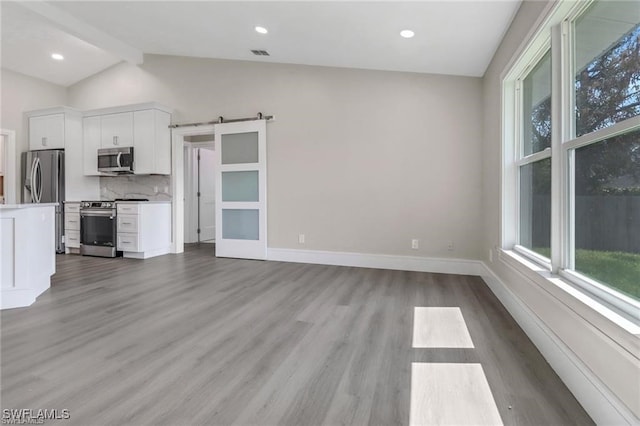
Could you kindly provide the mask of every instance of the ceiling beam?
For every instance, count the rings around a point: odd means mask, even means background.
[[[27,1],[15,2],[21,6],[34,12],[43,17],[59,28],[72,35],[95,46],[103,49],[130,63],[138,65],[143,63],[144,56],[142,51],[129,45],[99,29],[92,26],[84,22],[67,12],[51,4],[41,0],[35,1]]]

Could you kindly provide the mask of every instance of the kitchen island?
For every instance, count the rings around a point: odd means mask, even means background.
[[[0,309],[23,307],[29,306],[35,302],[36,298],[50,287],[51,276],[55,273],[55,207],[58,203],[43,203],[41,204],[20,204],[0,205]]]

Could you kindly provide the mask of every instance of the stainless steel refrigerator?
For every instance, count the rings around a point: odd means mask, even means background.
[[[59,203],[56,209],[55,219],[56,249],[56,253],[64,253],[63,233],[64,225],[64,211],[63,202],[65,199],[64,150],[43,150],[41,151],[31,151],[22,153],[22,163],[23,203]]]

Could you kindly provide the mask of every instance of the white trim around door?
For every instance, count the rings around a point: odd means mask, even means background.
[[[214,125],[200,125],[172,128],[172,173],[171,177],[172,199],[172,253],[182,253],[184,250],[184,154],[185,136],[205,135],[214,133]]]
[[[19,180],[17,164],[19,159],[16,156],[16,137],[15,131],[6,129],[0,129],[0,134],[4,142],[1,147],[4,151],[0,157],[4,163],[3,167],[4,179],[4,199],[5,204],[16,204],[21,201],[18,197],[17,185]]]

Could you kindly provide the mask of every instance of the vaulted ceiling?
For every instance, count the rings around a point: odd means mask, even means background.
[[[444,1],[379,1],[375,2],[305,1],[292,2],[198,1],[109,1],[1,2],[2,22],[2,67],[67,86],[123,60],[140,63],[144,53],[256,61],[470,76],[482,76],[520,4],[520,0],[480,1]],[[63,61],[53,61],[50,56],[54,51],[66,57]],[[411,38],[400,37],[401,30],[411,30],[416,34]],[[270,56],[256,56],[250,50],[266,50]],[[257,25],[269,31],[263,35],[254,30]]]

